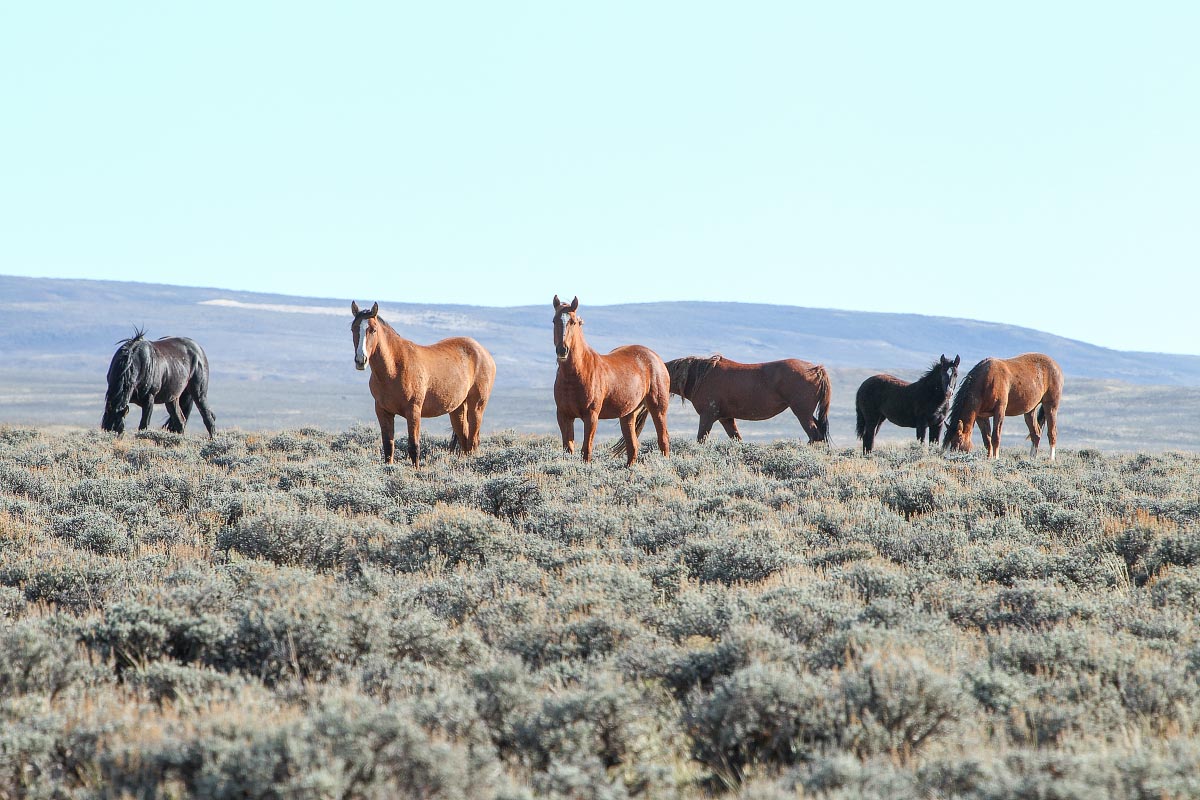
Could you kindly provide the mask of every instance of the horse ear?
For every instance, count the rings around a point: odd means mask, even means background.
[[[940,363],[945,364],[949,364],[950,362],[949,361],[943,353],[940,357]]]
[[[370,314],[371,317],[375,317],[378,315],[379,307],[378,302],[375,302],[372,307]]]
[[[352,301],[352,305],[351,308],[352,312],[356,317],[360,313],[360,309],[356,301]]]
[[[577,296],[575,296],[572,303],[569,308],[570,311],[573,312],[577,311],[579,304],[579,300]]]
[[[553,308],[557,312],[562,305],[559,296],[555,293],[552,303]]]
[[[956,356],[954,360],[953,361],[953,365],[957,368],[960,364],[960,355],[956,354]]]

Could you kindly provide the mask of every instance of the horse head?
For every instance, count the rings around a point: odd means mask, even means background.
[[[367,362],[378,346],[378,330],[380,321],[378,317],[379,306],[377,302],[367,311],[360,310],[357,302],[353,301],[351,309],[354,316],[351,326],[355,354],[354,358],[356,369],[365,370]]]
[[[954,450],[969,453],[972,448],[971,429],[962,418],[956,420],[952,418],[951,423],[947,428],[943,443],[944,449]]]
[[[106,391],[104,412],[101,423],[102,430],[119,434],[124,433],[124,418],[128,414],[131,397],[136,388],[139,375],[139,366],[136,352],[138,345],[146,341],[142,329],[135,328],[133,336],[119,341],[119,346],[111,361],[107,376],[108,387]]]
[[[567,361],[572,350],[582,338],[582,327],[583,321],[577,314],[579,303],[577,295],[570,304],[562,303],[556,294],[553,299],[554,316],[553,325],[553,336],[557,360],[560,364]]]
[[[953,360],[947,359],[943,353],[935,366],[940,392],[939,396],[949,400],[954,390],[957,381],[960,356],[956,355]]]

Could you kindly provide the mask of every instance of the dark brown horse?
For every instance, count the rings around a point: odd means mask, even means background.
[[[632,465],[637,457],[638,439],[648,415],[653,421],[661,454],[669,457],[669,440],[666,418],[669,401],[669,380],[666,368],[659,356],[647,347],[636,345],[618,347],[606,355],[601,355],[587,344],[582,333],[583,321],[577,314],[579,303],[577,296],[570,305],[561,303],[557,294],[554,298],[553,335],[558,364],[554,390],[558,422],[565,452],[574,453],[574,421],[580,417],[583,421],[582,459],[589,462],[592,453],[597,420],[619,418],[623,437],[623,451],[627,458],[627,465]]]
[[[719,355],[708,357],[689,356],[667,362],[671,392],[690,401],[700,417],[697,440],[703,442],[718,420],[732,439],[741,439],[735,420],[766,420],[789,408],[797,418],[812,442],[829,440],[828,421],[832,390],[828,374],[823,366],[796,359],[750,364],[739,363]]]
[[[867,378],[860,386],[856,394],[856,434],[863,443],[863,454],[871,452],[875,438],[885,420],[901,427],[916,428],[917,439],[924,444],[928,430],[930,442],[936,443],[940,440],[943,426],[955,386],[960,359],[958,355],[951,361],[943,354],[919,380],[909,383],[889,374],[880,374]]]
[[[464,337],[449,338],[428,346],[418,345],[402,337],[378,315],[378,302],[364,312],[355,302],[351,304],[354,317],[351,327],[357,369],[371,368],[370,389],[375,399],[375,408],[382,436],[383,463],[393,464],[395,415],[403,416],[408,426],[408,456],[416,467],[420,462],[420,428],[422,418],[449,414],[454,435],[452,445],[470,454],[478,448],[483,414],[495,379],[495,363],[489,352],[473,339]]]
[[[145,339],[143,331],[135,329],[134,337],[122,340],[111,361],[107,376],[108,386],[101,426],[103,430],[122,434],[125,427],[124,421],[131,403],[142,407],[139,431],[148,427],[154,404],[165,404],[169,417],[165,427],[171,432],[183,434],[194,403],[199,411],[210,437],[215,435],[215,416],[208,406],[209,363],[203,350],[194,340],[183,337],[166,337],[153,341]]]
[[[987,358],[975,365],[963,380],[952,404],[943,447],[970,452],[972,427],[977,424],[990,457],[998,458],[1003,420],[1007,416],[1024,415],[1032,444],[1030,456],[1035,457],[1040,440],[1040,424],[1045,424],[1050,443],[1050,460],[1054,461],[1057,438],[1057,413],[1062,394],[1063,378],[1061,370],[1054,360],[1040,353],[1028,353],[1009,359]],[[1038,410],[1036,421],[1033,411]]]

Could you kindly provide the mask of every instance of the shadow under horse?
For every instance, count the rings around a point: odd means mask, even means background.
[[[1054,462],[1057,439],[1057,414],[1063,391],[1063,376],[1060,366],[1050,357],[1039,353],[1027,353],[1010,359],[986,358],[975,365],[963,380],[953,401],[943,444],[944,448],[970,452],[972,427],[978,425],[990,458],[998,458],[1002,426],[1005,416],[1024,416],[1031,442],[1030,458],[1036,456],[1041,436],[1041,425],[1045,424],[1050,444],[1050,460]]]
[[[660,451],[664,457],[669,456],[669,438],[666,418],[669,402],[669,378],[663,361],[655,352],[642,345],[625,345],[602,355],[589,346],[583,335],[583,321],[577,314],[579,303],[577,296],[570,305],[563,303],[554,295],[553,337],[558,365],[554,387],[557,414],[564,450],[568,453],[574,453],[574,419],[583,419],[582,458],[588,462],[591,458],[598,419],[620,418],[623,441],[612,450],[614,455],[625,454],[627,467],[635,462],[638,450],[638,439],[648,417],[654,422]]]
[[[690,401],[700,417],[697,441],[704,442],[714,424],[719,421],[731,439],[742,439],[735,420],[766,420],[790,409],[799,421],[811,442],[829,442],[829,414],[832,395],[831,381],[825,367],[797,359],[748,364],[737,362],[719,355],[708,357],[688,356],[667,362],[671,392]]]
[[[193,406],[198,410],[210,437],[215,435],[215,416],[208,405],[209,364],[203,349],[193,339],[182,337],[166,337],[153,341],[147,340],[142,330],[135,330],[134,336],[120,341],[119,346],[111,361],[107,376],[108,386],[101,426],[103,430],[122,434],[125,429],[124,419],[131,403],[140,406],[142,411],[138,429],[143,430],[148,427],[154,404],[165,404],[169,417],[165,427],[173,433],[183,434]]]
[[[918,441],[925,444],[927,430],[931,444],[939,442],[957,379],[960,356],[950,360],[943,354],[918,380],[910,383],[890,374],[880,374],[869,377],[860,386],[856,394],[856,435],[861,440],[864,454],[872,452],[875,437],[886,420],[900,427],[915,428]]]

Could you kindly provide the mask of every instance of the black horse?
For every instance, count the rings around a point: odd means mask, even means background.
[[[957,354],[952,361],[943,354],[922,377],[910,384],[889,374],[876,375],[864,380],[856,393],[856,433],[863,443],[863,454],[871,452],[875,438],[885,419],[901,427],[915,427],[918,440],[924,443],[927,429],[932,442],[938,443],[956,382],[960,358]]]
[[[182,434],[193,405],[198,409],[211,439],[215,432],[215,417],[207,403],[209,368],[207,358],[201,347],[188,337],[165,337],[152,342],[144,338],[144,332],[136,329],[134,336],[119,342],[119,347],[112,359],[107,376],[108,386],[101,428],[119,434],[124,432],[124,419],[132,402],[142,408],[139,430],[147,428],[154,404],[165,404],[170,418],[165,426],[169,431]]]

